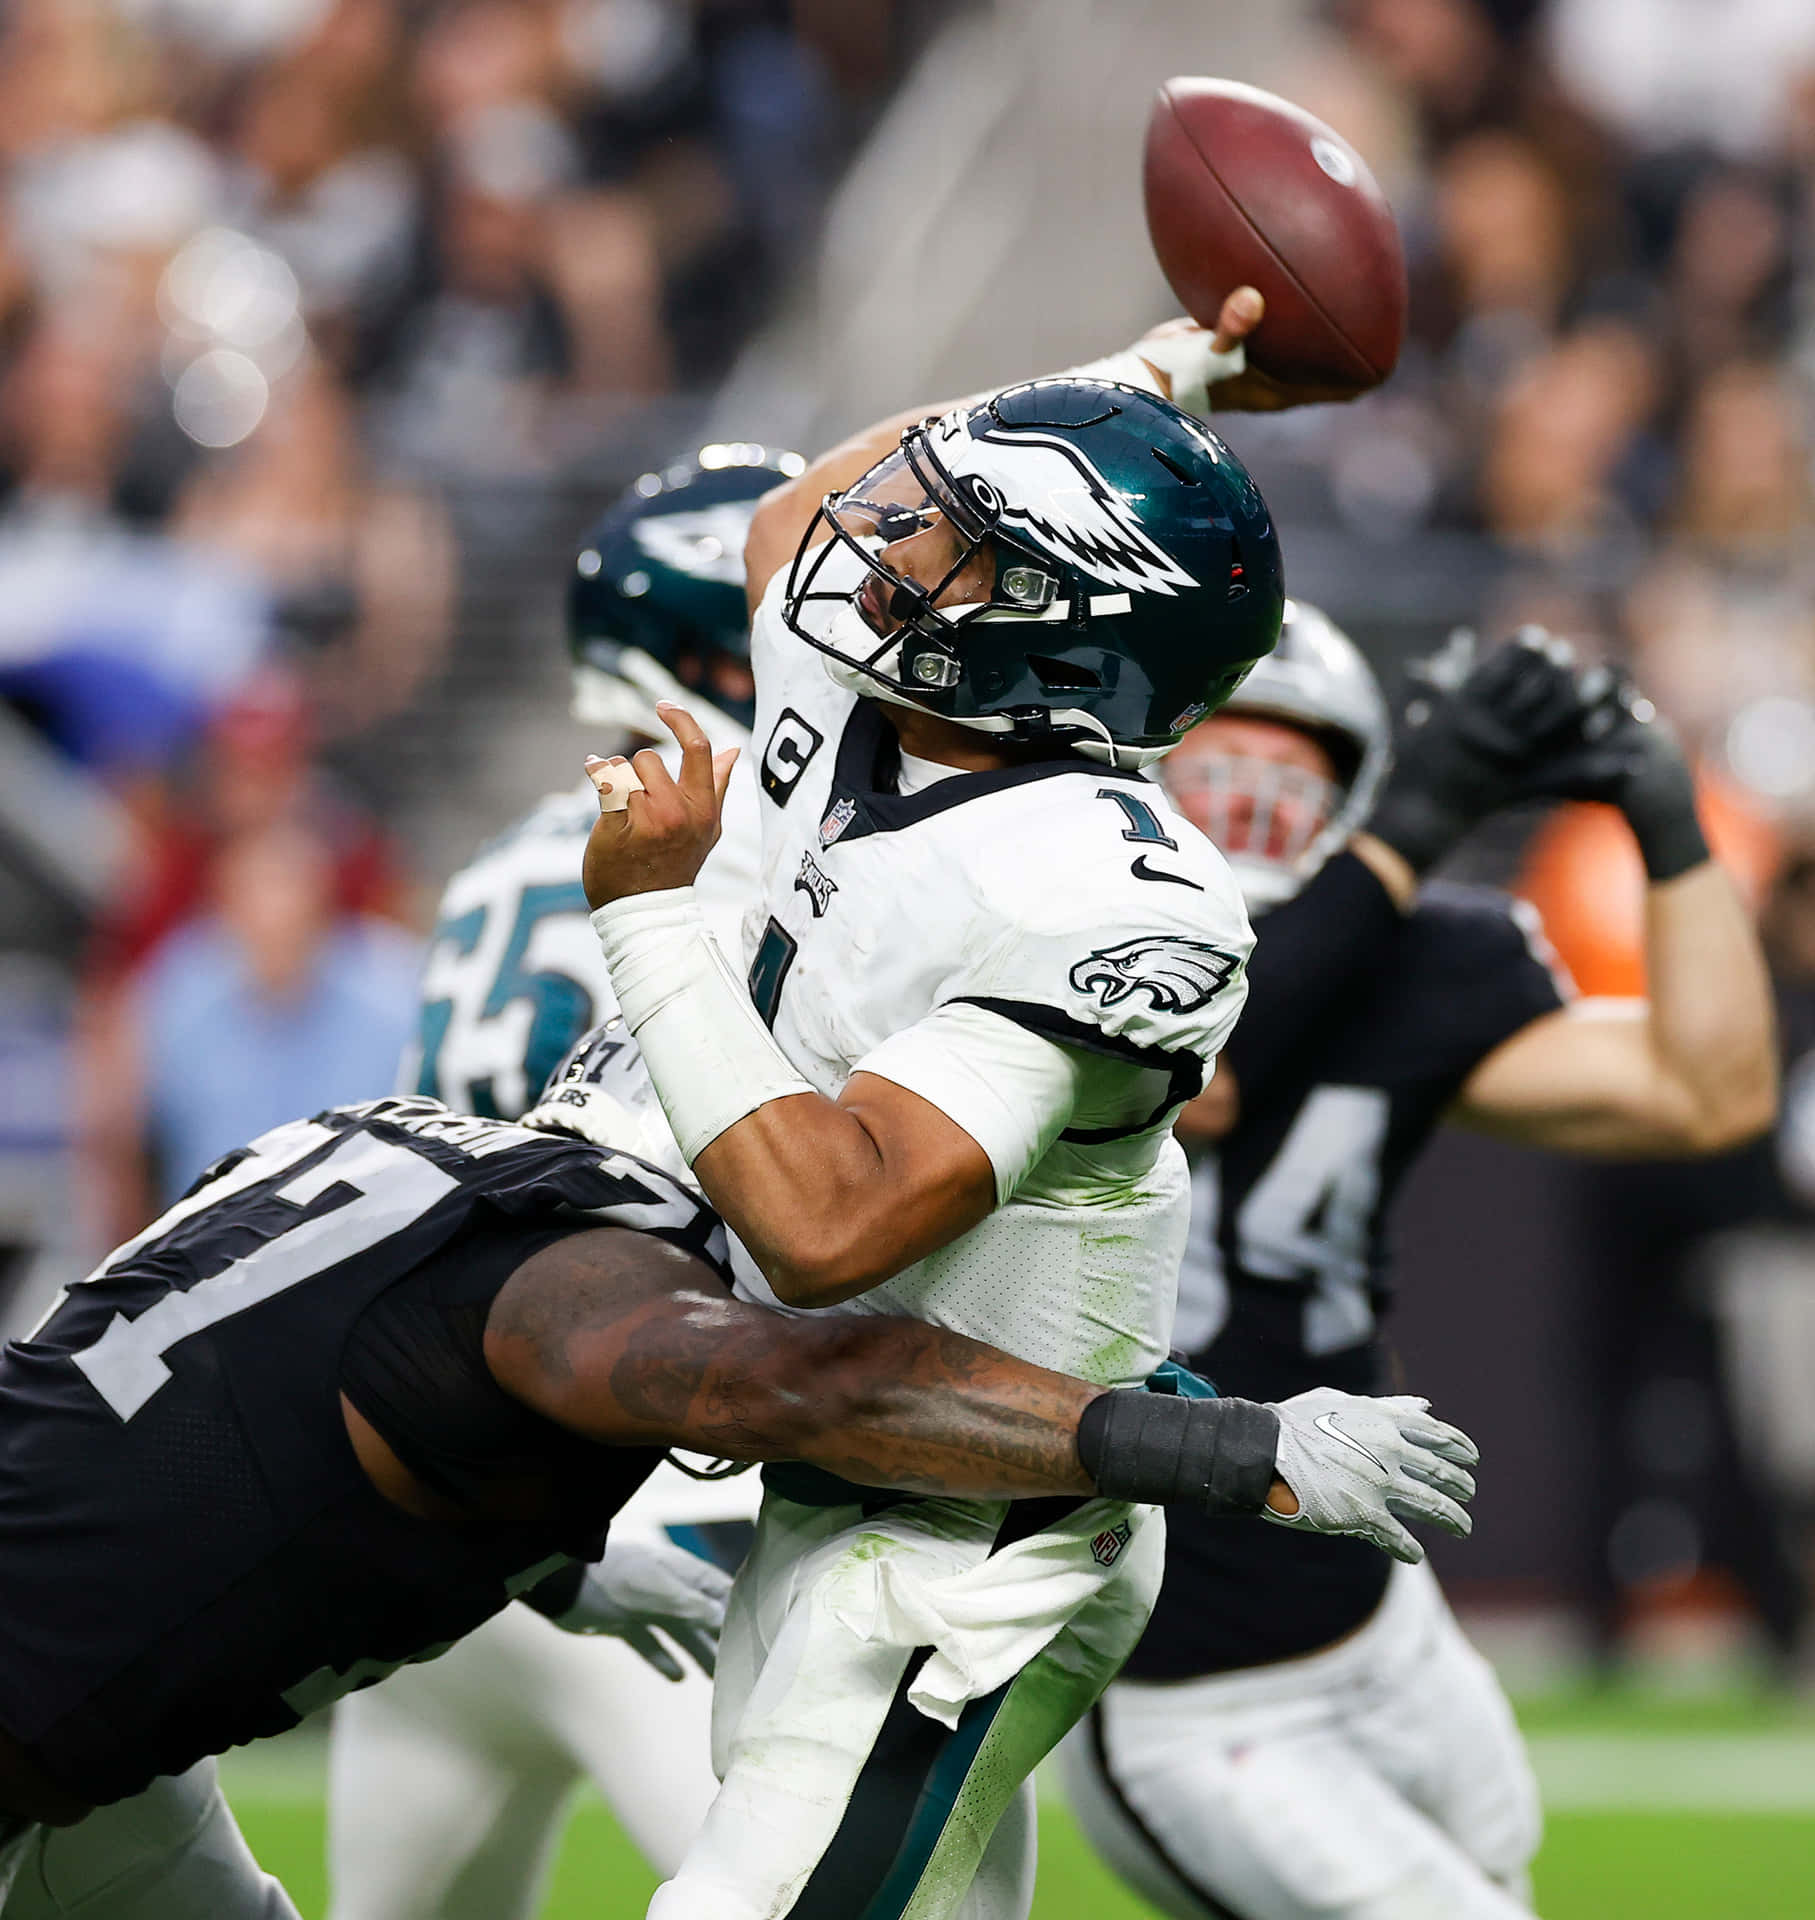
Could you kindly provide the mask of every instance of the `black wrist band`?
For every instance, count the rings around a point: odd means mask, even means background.
[[[1708,860],[1712,855],[1691,801],[1685,808],[1644,812],[1640,818],[1627,816],[1643,858],[1648,879],[1653,884],[1671,880]]]
[[[1271,1408],[1242,1399],[1191,1399],[1128,1389],[1104,1393],[1083,1411],[1076,1442],[1080,1459],[1103,1496],[1145,1504],[1190,1503],[1212,1514],[1256,1514],[1264,1506],[1273,1478],[1280,1420]]]

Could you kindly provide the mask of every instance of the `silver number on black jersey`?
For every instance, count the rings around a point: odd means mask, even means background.
[[[71,1358],[121,1420],[129,1420],[173,1377],[164,1353],[179,1341],[266,1301],[399,1233],[460,1185],[458,1179],[406,1147],[355,1132],[272,1196],[296,1208],[295,1220],[244,1257],[187,1289],[171,1291],[133,1319],[116,1314],[98,1340]],[[313,1122],[299,1122],[275,1132],[233,1169],[236,1186],[270,1178],[316,1154],[334,1136]],[[349,1197],[326,1213],[312,1209],[336,1187]],[[204,1206],[218,1204],[223,1194],[211,1182],[196,1196]],[[153,1230],[166,1230],[175,1223],[167,1213]],[[110,1258],[110,1267],[147,1237]]]
[[[1259,1278],[1308,1285],[1301,1330],[1304,1352],[1315,1357],[1347,1349],[1371,1337],[1375,1322],[1369,1290],[1370,1234],[1381,1183],[1380,1160],[1390,1114],[1389,1096],[1383,1088],[1320,1085],[1304,1101],[1276,1155],[1243,1200],[1235,1221],[1235,1256],[1240,1269]],[[1202,1352],[1226,1324],[1230,1298],[1221,1253],[1220,1182],[1214,1153],[1199,1162],[1194,1172],[1191,1234],[1181,1274],[1175,1341],[1186,1352]]]
[[[1368,1292],[1369,1232],[1380,1187],[1380,1156],[1389,1117],[1389,1096],[1382,1088],[1320,1085],[1305,1102],[1269,1168],[1248,1193],[1237,1219],[1237,1256],[1243,1269],[1263,1278],[1311,1282],[1304,1310],[1304,1348],[1315,1357],[1350,1347],[1371,1336],[1375,1321]]]

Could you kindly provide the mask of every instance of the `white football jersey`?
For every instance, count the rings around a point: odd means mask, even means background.
[[[1169,1125],[1179,1103],[1198,1091],[1244,1000],[1252,932],[1228,866],[1153,783],[1073,759],[948,777],[906,796],[895,790],[899,755],[883,708],[835,685],[821,656],[787,628],[780,611],[786,570],[772,582],[753,623],[763,883],[743,935],[753,1000],[792,1063],[812,1085],[833,1098],[865,1066],[924,1092],[989,1147],[989,1130],[945,1098],[936,1049],[961,1044],[988,1054],[998,1020],[1073,1049],[1090,1063],[1074,1108],[1041,1137],[1038,1158],[1012,1172],[999,1209],[973,1231],[842,1309],[911,1315],[995,1344],[1024,1359],[1110,1386],[1140,1381],[1168,1352],[1177,1275],[1189,1217],[1189,1176]],[[740,1289],[768,1302],[773,1294],[737,1248]]]
[[[617,1003],[580,883],[582,855],[599,805],[588,780],[577,789],[550,795],[452,877],[444,891],[422,978],[418,1039],[400,1066],[399,1091],[424,1093],[460,1110],[509,1119],[520,1118],[581,1034],[617,1013]],[[745,734],[716,713],[708,722],[716,746],[745,745],[728,790],[721,836],[695,884],[702,908],[726,952],[735,952],[741,920],[755,892],[758,857],[756,788]],[[618,1535],[754,1516],[761,1489],[755,1473],[699,1483],[664,1463],[613,1523]],[[623,1053],[612,1062],[612,1092],[643,1126],[671,1143],[664,1114],[628,1031]],[[649,1149],[644,1156],[685,1173],[677,1146],[665,1154]],[[678,766],[678,748],[663,753],[671,769]]]

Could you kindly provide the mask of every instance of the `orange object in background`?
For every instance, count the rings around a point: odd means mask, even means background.
[[[1643,951],[1645,878],[1643,864],[1630,830],[1614,806],[1573,802],[1558,809],[1533,838],[1515,889],[1538,909],[1550,941],[1583,995],[1641,998],[1647,990]],[[1697,772],[1698,811],[1710,845],[1755,912],[1760,907],[1782,860],[1780,835],[1735,786],[1703,768]]]

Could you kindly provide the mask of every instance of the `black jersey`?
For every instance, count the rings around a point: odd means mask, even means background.
[[[478,1237],[496,1258],[496,1282],[557,1233],[615,1224],[655,1233],[714,1261],[723,1254],[723,1228],[696,1195],[653,1167],[571,1137],[457,1115],[435,1101],[397,1098],[337,1109],[277,1129],[210,1169],[186,1197],[68,1293],[32,1337],[0,1353],[0,1724],[73,1794],[105,1804],[228,1746],[284,1728],[341,1693],[446,1645],[564,1564],[598,1556],[610,1517],[654,1466],[655,1453],[601,1448],[590,1496],[503,1531],[468,1532],[415,1519],[381,1499],[358,1467],[340,1407],[343,1350],[368,1307]]]
[[[1529,910],[1496,893],[1432,884],[1390,938],[1385,956],[1304,1060],[1275,1073],[1253,1102],[1241,1076],[1240,1025],[1228,1049],[1243,1095],[1238,1126],[1194,1171],[1192,1233],[1182,1272],[1175,1342],[1225,1393],[1272,1402],[1323,1384],[1362,1394],[1385,1390],[1377,1326],[1390,1301],[1388,1215],[1399,1185],[1473,1068],[1502,1041],[1562,1002]],[[1373,1545],[1350,1537],[1324,1538],[1171,1510],[1165,1584],[1146,1637],[1125,1671],[1134,1678],[1169,1679],[1231,1669],[1302,1654],[1328,1644],[1366,1619],[1382,1594],[1391,1563]],[[1258,953],[1265,956],[1266,920],[1257,927]]]

